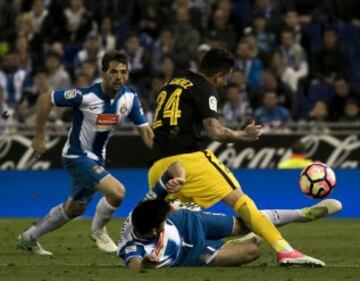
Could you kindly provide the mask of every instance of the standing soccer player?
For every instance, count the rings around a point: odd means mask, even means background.
[[[163,87],[158,96],[156,109],[154,114],[153,127],[155,136],[152,152],[153,164],[149,171],[149,188],[153,187],[170,165],[176,161],[181,162],[185,168],[186,180],[181,190],[176,195],[182,202],[193,201],[201,207],[207,208],[221,201],[232,207],[238,216],[243,220],[247,227],[260,236],[272,247],[277,254],[277,259],[280,264],[299,264],[324,265],[321,261],[305,255],[298,251],[293,249],[267,217],[260,212],[254,203],[242,190],[238,182],[233,175],[215,156],[210,150],[201,150],[200,143],[200,133],[203,128],[210,139],[225,143],[241,141],[254,141],[259,138],[261,131],[261,126],[251,123],[244,130],[238,131],[231,130],[225,127],[219,122],[217,108],[218,95],[216,89],[225,85],[234,64],[234,57],[226,50],[215,48],[207,52],[200,63],[199,74],[189,71],[173,78]]]
[[[130,118],[135,124],[142,139],[150,149],[153,144],[153,133],[144,114],[137,94],[125,84],[129,76],[127,55],[117,51],[113,51],[104,55],[102,62],[102,83],[97,83],[87,88],[82,88],[67,90],[58,90],[43,96],[39,102],[36,121],[36,133],[32,145],[37,157],[45,152],[45,125],[51,109],[53,105],[61,107],[72,107],[74,116],[72,126],[62,153],[62,159],[65,168],[72,178],[71,192],[67,201],[52,208],[46,216],[38,223],[27,230],[19,236],[16,244],[18,249],[27,250],[40,255],[52,255],[52,253],[43,249],[38,241],[43,235],[60,227],[84,212],[89,202],[98,190],[104,195],[97,205],[91,228],[91,237],[100,249],[106,252],[115,252],[117,248],[115,244],[107,234],[105,226],[115,211],[120,205],[124,197],[125,189],[121,183],[104,169],[104,165],[107,143],[111,135],[112,129],[125,118]]]

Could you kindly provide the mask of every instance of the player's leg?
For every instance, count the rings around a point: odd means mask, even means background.
[[[92,222],[91,229],[91,238],[96,241],[97,246],[102,250],[106,252],[114,252],[118,249],[116,245],[107,233],[106,227],[105,226],[111,218],[113,214],[121,204],[124,198],[125,194],[125,188],[116,178],[109,174],[102,178],[96,186],[96,190],[100,191],[104,195],[99,201],[96,207],[96,212]]]
[[[70,197],[66,203],[62,203],[52,208],[44,218],[40,221],[28,229],[22,234],[18,237],[17,244],[17,248],[20,249],[29,251],[39,255],[52,255],[52,253],[48,251],[44,250],[38,241],[42,236],[59,228],[74,218],[82,214],[86,208],[87,204],[83,202],[79,202],[75,201]]]
[[[227,243],[220,249],[218,251],[212,261],[207,265],[214,266],[236,266],[248,263],[253,261],[260,257],[260,249],[258,245],[254,243],[243,243],[239,241],[235,240]]]

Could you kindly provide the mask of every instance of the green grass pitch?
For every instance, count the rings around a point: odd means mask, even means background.
[[[89,238],[90,220],[81,219],[72,222],[42,239],[42,244],[46,250],[53,251],[55,257],[41,257],[16,251],[14,245],[16,236],[31,224],[32,220],[28,219],[0,219],[0,281],[7,281],[82,281],[105,281],[168,280],[178,280],[219,281],[224,280],[301,281],[312,280],[316,281],[345,280],[360,280],[360,244],[359,240],[360,226],[360,220],[325,220],[304,224],[296,224],[285,226],[281,230],[285,237],[295,246],[307,253],[325,261],[329,265],[325,268],[318,268],[280,267],[276,265],[274,255],[266,245],[262,245],[262,255],[260,259],[252,264],[246,266],[227,268],[170,268],[158,270],[146,270],[139,272],[130,271],[120,265],[120,261],[116,256],[101,253]],[[108,227],[109,232],[115,241],[118,237],[121,220],[112,220]]]

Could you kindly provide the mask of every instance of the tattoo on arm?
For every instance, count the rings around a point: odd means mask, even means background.
[[[210,139],[220,142],[224,143],[233,142],[237,141],[242,140],[242,131],[235,131],[228,128],[227,128],[221,124],[219,120],[215,118],[207,118],[203,120],[203,125],[206,132]]]

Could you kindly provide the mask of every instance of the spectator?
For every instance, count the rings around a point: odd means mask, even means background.
[[[176,23],[172,26],[174,37],[174,55],[175,53],[174,59],[176,66],[176,68],[181,70],[189,68],[191,61],[195,59],[194,55],[200,43],[201,38],[199,32],[195,28],[191,26],[190,22],[190,18],[189,9],[184,6],[180,6],[176,11]]]
[[[297,89],[299,80],[306,77],[308,74],[308,63],[306,57],[305,51],[299,44],[295,43],[293,31],[286,29],[281,32],[281,45],[279,50],[282,57],[285,63],[285,66],[291,68],[289,69],[293,72],[293,76],[296,77],[296,91]]]
[[[262,62],[257,58],[253,56],[250,46],[247,42],[240,42],[237,46],[235,68],[240,70],[244,73],[247,85],[251,88],[255,88],[259,86],[262,72],[263,68]]]
[[[52,90],[50,86],[49,79],[46,69],[38,69],[34,76],[34,82],[33,87],[24,89],[24,93],[18,107],[17,113],[17,117],[19,121],[23,124],[31,125],[35,124],[36,110],[36,105],[38,100],[42,95],[50,93]],[[56,115],[55,111],[52,111],[52,118],[56,120]]]
[[[314,71],[314,78],[326,83],[333,84],[335,77],[344,76],[346,73],[347,66],[345,54],[338,45],[338,39],[335,30],[331,29],[325,29],[323,37],[323,47],[316,53],[313,64]]]
[[[274,52],[271,59],[271,68],[279,79],[285,84],[290,87],[291,90],[295,93],[296,93],[298,85],[298,79],[296,74],[290,67],[285,65],[285,63],[284,59],[280,53],[281,52]]]
[[[296,95],[290,88],[290,87],[285,84],[279,79],[276,76],[271,70],[266,70],[262,72],[259,88],[253,90],[251,100],[252,105],[255,107],[259,106],[263,98],[263,94],[268,91],[273,91],[277,93],[278,101],[280,105],[287,108],[291,112],[293,116],[297,113],[297,99]]]
[[[150,59],[151,59],[149,54],[145,48],[141,46],[139,37],[136,33],[132,33],[127,39],[126,41],[124,50],[129,57],[130,72],[130,76],[132,83],[139,83],[142,87],[150,73]]]
[[[85,41],[87,34],[92,30],[93,26],[92,17],[89,11],[84,6],[83,0],[69,0],[69,7],[66,8],[64,12],[65,23],[64,24],[65,29],[64,32],[65,32],[63,40],[70,43],[80,44]]]
[[[165,77],[165,81],[169,81],[173,76],[175,72],[175,64],[174,60],[172,56],[165,56],[163,59],[162,63],[161,61],[161,68],[160,70],[164,73]]]
[[[0,86],[4,91],[4,98],[6,103],[10,108],[14,108],[21,99],[22,97],[22,92],[27,76],[27,72],[24,70],[19,68],[17,61],[16,55],[14,52],[10,52],[5,54],[3,58],[2,68],[0,71]]]
[[[14,2],[15,1],[2,1],[2,3],[0,6],[0,31],[1,29],[0,36],[0,55],[1,55],[9,51],[11,46],[10,47],[10,42],[14,41],[16,37],[16,17],[17,19],[16,10],[16,6]]]
[[[13,110],[8,107],[5,101],[4,95],[4,91],[2,87],[0,85],[0,135],[11,132],[12,131],[11,128],[9,130],[8,126],[13,124]]]
[[[360,121],[360,110],[359,103],[357,100],[350,98],[348,98],[345,103],[344,110],[344,115],[340,117],[340,121],[345,122],[355,122],[359,123]]]
[[[78,68],[77,74],[79,72],[85,75],[86,75],[90,82],[88,85],[90,85],[96,83],[101,82],[101,78],[99,74],[98,66],[96,61],[86,60],[88,61],[84,61],[81,66],[79,70]]]
[[[308,118],[309,121],[315,121],[316,123],[320,122],[324,122],[329,121],[329,112],[328,108],[327,103],[321,100],[317,100],[319,101],[316,101],[312,109],[309,113]]]
[[[306,148],[304,144],[299,140],[293,144],[291,149],[292,151],[288,158],[284,159],[278,163],[278,169],[302,169],[314,162],[310,159],[306,157]]]
[[[158,71],[160,67],[161,62],[165,56],[169,55],[173,55],[174,43],[174,39],[172,30],[167,28],[163,28],[160,32],[159,38],[155,41],[152,51],[152,61],[153,69],[154,71]]]
[[[89,76],[85,73],[81,71],[80,71],[76,73],[74,87],[78,88],[87,87],[91,85],[92,83],[92,81]]]
[[[86,37],[86,39],[83,45],[83,49],[79,51],[75,59],[75,60],[74,64],[76,69],[80,68],[82,63],[85,61],[92,61],[97,62],[97,66],[100,72],[101,68],[101,62],[103,55],[104,57],[105,52],[101,47],[99,40],[99,38],[97,34],[93,32],[90,32]]]
[[[34,52],[31,52],[30,48],[29,47],[29,43],[27,38],[23,36],[19,36],[16,40],[16,54],[19,67],[29,73],[32,69]],[[36,65],[36,61],[35,64],[33,65]]]
[[[101,19],[100,26],[100,33],[99,37],[101,44],[101,48],[107,52],[110,51],[114,50],[116,47],[116,39],[113,33],[113,25],[110,17],[105,17]]]
[[[165,78],[165,73],[158,71],[152,77],[150,83],[149,91],[146,94],[149,104],[150,109],[153,111],[156,103],[156,99],[161,89],[164,85],[166,81]]]
[[[268,26],[271,31],[275,31],[279,30],[280,26],[281,26],[282,10],[279,0],[257,0],[256,2],[256,6],[253,11],[255,12],[253,13],[257,15],[259,14],[263,15],[267,22],[268,22]]]
[[[61,58],[59,54],[55,52],[50,52],[46,55],[45,64],[46,70],[47,70],[50,83],[50,87],[54,89],[65,89],[69,88],[71,83],[70,79],[70,75],[68,73],[64,68],[64,67],[61,62]]]
[[[211,42],[217,42],[217,44],[230,50],[234,50],[236,43],[236,34],[233,27],[229,22],[229,14],[222,9],[218,8],[213,12],[212,17],[212,24],[211,28],[209,28],[207,32],[206,39]]]
[[[38,34],[41,32],[44,21],[48,15],[48,12],[44,5],[44,0],[33,0],[31,8],[31,11],[29,12],[29,16],[31,20],[32,28],[34,34]]]
[[[263,15],[259,14],[255,16],[253,22],[253,33],[254,33],[256,37],[257,45],[260,51],[266,54],[270,54],[273,49],[275,45],[275,34],[267,30],[267,24],[266,20]]]
[[[360,100],[358,93],[353,90],[350,85],[348,81],[343,77],[339,77],[337,78],[336,78],[334,83],[335,89],[335,93],[331,100],[329,105],[330,113],[330,119],[333,121],[338,121],[340,117],[344,115],[344,110],[345,104],[347,99],[350,98],[354,99],[358,101]]]
[[[280,106],[276,92],[272,91],[267,91],[264,95],[263,102],[263,106],[257,108],[255,112],[255,116],[256,122],[263,125],[265,131],[269,131],[273,129],[278,129],[282,130],[287,128],[287,123],[291,121],[291,117],[289,111],[284,107]]]
[[[247,93],[242,91],[236,84],[228,84],[226,92],[226,97],[225,102],[222,108],[221,114],[223,118],[227,121],[235,121],[245,123],[251,120],[252,112],[247,99]]]

